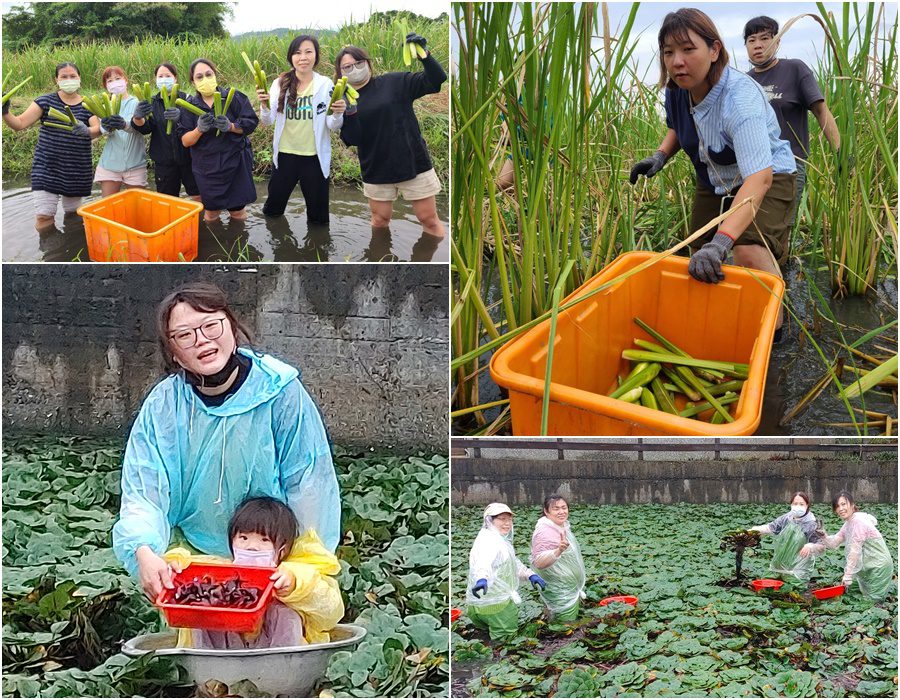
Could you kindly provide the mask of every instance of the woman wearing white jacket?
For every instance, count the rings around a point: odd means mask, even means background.
[[[333,115],[326,115],[334,82],[314,71],[319,62],[319,45],[315,36],[299,35],[291,42],[287,56],[292,69],[280,75],[272,84],[268,93],[263,90],[257,90],[260,106],[260,118],[264,125],[275,124],[273,147],[273,170],[268,187],[268,196],[263,209],[264,215],[275,217],[283,215],[289,199],[298,182],[304,196],[308,222],[327,225],[329,218],[329,180],[331,153],[330,131],[339,131],[343,124],[344,102],[340,102],[332,106]]]
[[[544,580],[521,562],[515,553],[513,545],[513,513],[507,505],[502,503],[491,503],[486,507],[483,517],[483,525],[472,546],[469,559],[469,571],[466,598],[468,616],[476,626],[487,629],[492,640],[501,639],[512,636],[518,629],[518,604],[522,602],[518,592],[519,580],[528,580],[535,587],[545,588]]]

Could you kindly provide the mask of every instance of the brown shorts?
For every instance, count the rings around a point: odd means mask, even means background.
[[[760,207],[751,223],[735,242],[735,245],[767,245],[780,266],[787,260],[790,247],[790,228],[795,196],[795,174],[774,174],[772,184],[765,196]],[[698,184],[695,191],[690,230],[695,231],[728,210],[733,203],[737,190],[727,195],[721,196],[713,193]],[[692,250],[697,250],[712,239],[716,231],[712,230],[690,244]]]

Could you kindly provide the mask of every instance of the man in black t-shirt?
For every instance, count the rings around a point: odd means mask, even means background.
[[[770,47],[779,29],[778,21],[766,16],[760,16],[748,21],[744,29],[745,45],[752,68],[748,73],[762,88],[776,114],[781,130],[781,138],[789,141],[796,160],[797,172],[795,207],[790,226],[793,227],[796,212],[806,181],[806,165],[809,135],[807,111],[813,112],[825,136],[836,152],[840,146],[840,136],[835,120],[826,103],[812,71],[803,61],[796,59],[779,59]]]

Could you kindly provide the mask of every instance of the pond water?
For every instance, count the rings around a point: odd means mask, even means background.
[[[219,222],[206,223],[200,218],[197,262],[244,261],[302,262],[447,262],[449,258],[449,238],[440,240],[422,231],[408,202],[399,198],[394,204],[394,216],[389,228],[371,227],[367,200],[358,188],[332,185],[330,197],[330,226],[308,224],[305,214],[305,205],[298,186],[288,204],[285,217],[267,218],[262,213],[267,183],[257,182],[257,201],[248,206],[249,218],[243,222],[231,222],[224,213]],[[34,212],[28,181],[4,182],[2,201],[2,256],[4,262],[47,262],[89,261],[82,218],[76,215],[66,216],[59,209],[53,229],[38,233],[34,227]],[[446,227],[448,212],[447,195],[439,195],[438,212]],[[99,198],[99,188],[88,201]]]
[[[782,419],[810,390],[825,372],[826,367],[815,348],[800,328],[798,321],[806,326],[830,361],[837,353],[846,358],[849,353],[837,345],[842,335],[849,345],[870,331],[897,320],[897,279],[893,278],[880,282],[875,292],[863,297],[832,298],[826,269],[810,269],[806,263],[793,259],[785,270],[788,298],[797,321],[786,312],[783,339],[773,347],[767,377],[761,422],[755,434],[766,436],[789,435],[857,435],[854,427],[836,427],[827,424],[851,422],[848,411],[833,386],[828,387],[800,413],[783,426]],[[897,419],[896,391],[877,387],[863,395],[866,410],[887,414]],[[485,404],[506,397],[491,379],[488,371],[483,371],[479,378],[479,399]],[[870,354],[887,354],[874,348],[873,343],[897,351],[897,329],[895,325],[876,339],[861,346],[861,350]],[[454,434],[465,434],[475,427],[472,423],[454,422]],[[500,408],[484,412],[489,421],[499,416]],[[851,383],[851,374],[845,370],[842,381],[846,387]],[[851,405],[860,408],[864,405],[861,398],[851,400]],[[872,367],[859,359],[856,366],[865,369]],[[881,429],[870,429],[867,435],[880,435]],[[501,434],[511,434],[511,426],[507,425]],[[813,290],[812,284],[820,291],[817,295]],[[891,433],[898,434],[896,424]],[[833,316],[840,328],[828,317]],[[822,308],[824,299],[827,311]]]

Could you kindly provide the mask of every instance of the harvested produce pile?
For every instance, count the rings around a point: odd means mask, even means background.
[[[568,625],[545,622],[539,597],[528,585],[520,589],[519,634],[504,644],[488,642],[464,614],[453,626],[453,697],[891,697],[897,694],[897,597],[872,605],[851,594],[822,601],[807,600],[791,594],[788,583],[777,593],[755,593],[747,586],[728,588],[715,584],[734,570],[734,553],[719,550],[721,533],[769,521],[784,512],[783,504],[642,505],[572,506],[569,522],[580,543],[588,575],[583,623]],[[481,507],[453,508],[452,577],[451,606],[464,609],[468,551],[481,525]],[[759,548],[744,550],[745,579],[768,578],[775,539],[763,537]],[[844,549],[827,551],[818,561],[813,587],[831,586],[841,579]],[[861,504],[862,509],[876,516],[891,552],[897,545],[897,504]],[[521,511],[516,520],[515,550],[527,562],[533,526],[540,512],[537,507]],[[596,603],[615,592],[638,596],[639,602],[633,612],[613,614]],[[826,508],[815,510],[829,534],[834,534],[842,522]]]
[[[639,403],[646,407],[686,418],[709,419],[712,424],[735,421],[726,406],[736,403],[740,397],[739,393],[748,375],[749,365],[693,358],[638,318],[633,321],[658,342],[656,343],[640,339],[633,340],[638,349],[624,350],[621,357],[632,362],[632,370],[625,378],[617,377],[617,386],[610,392],[609,397],[633,403]]]
[[[174,591],[172,601],[177,604],[213,607],[251,608],[259,601],[260,589],[253,587],[243,587],[238,575],[227,581],[220,583],[215,583],[210,576],[206,575],[201,578],[196,576],[190,581],[180,584]]]

